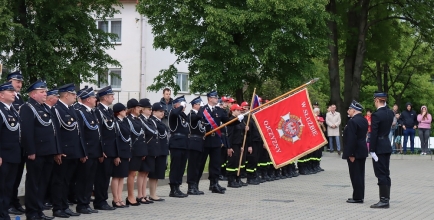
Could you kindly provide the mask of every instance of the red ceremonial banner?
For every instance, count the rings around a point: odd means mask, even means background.
[[[306,88],[290,96],[263,108],[254,113],[253,117],[258,127],[267,149],[273,162],[275,168],[279,168],[288,164],[316,150],[328,142],[326,140],[321,130],[314,115]]]

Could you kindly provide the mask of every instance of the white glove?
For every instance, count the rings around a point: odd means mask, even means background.
[[[375,152],[370,152],[372,159],[374,159],[375,162],[378,162],[378,157]]]
[[[204,102],[201,101],[200,106],[203,107],[205,105]]]
[[[238,119],[241,123],[244,118],[244,115],[240,114],[242,115],[237,116]]]
[[[186,107],[186,103],[187,102],[183,101],[179,104],[185,108]]]

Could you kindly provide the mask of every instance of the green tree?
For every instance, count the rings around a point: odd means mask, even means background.
[[[281,88],[285,89],[304,82],[312,74],[313,58],[325,56],[327,40],[327,26],[328,14],[325,10],[326,0],[300,0],[296,1],[288,0],[242,0],[238,1],[226,0],[215,1],[195,0],[141,0],[137,6],[137,10],[148,18],[154,37],[154,47],[158,49],[170,49],[178,58],[177,62],[185,61],[189,63],[189,76],[192,92],[202,92],[217,88],[223,94],[234,94],[238,101],[243,99],[243,89],[246,85],[250,87],[255,87],[270,79],[279,81]],[[177,70],[174,64],[167,69],[162,70],[148,89],[156,91],[166,86],[173,88],[175,94],[179,89],[175,82]]]
[[[11,69],[20,69],[27,80],[25,82],[32,82],[39,78],[44,78],[49,85],[71,82],[79,83],[85,81],[93,81],[95,74],[106,72],[107,65],[119,66],[118,62],[109,56],[105,51],[114,46],[110,43],[110,39],[117,35],[105,33],[97,27],[95,19],[106,19],[118,11],[112,6],[120,6],[119,0],[72,0],[64,1],[42,0],[1,0],[0,10],[4,10],[0,21],[7,19],[4,14],[13,22],[13,26],[7,29],[9,35],[4,38],[0,36],[0,61]]]

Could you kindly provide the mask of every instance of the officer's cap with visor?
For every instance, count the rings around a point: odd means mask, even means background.
[[[361,104],[354,100],[353,100],[349,107],[351,109],[352,109],[362,112],[364,108]]]
[[[84,99],[83,100],[88,98],[91,97],[95,97],[96,95],[92,87],[82,90],[81,94],[79,95],[80,99]]]
[[[387,100],[387,93],[376,91],[375,93],[374,91],[374,95],[373,98],[375,99],[377,98],[381,100]]]
[[[47,96],[52,96],[50,95],[58,96],[59,94],[58,93],[58,89],[56,88],[57,89],[52,89],[48,91],[47,92]]]
[[[180,96],[174,99],[172,103],[174,104],[179,103],[183,101],[185,102],[186,101],[184,95],[182,96]]]
[[[58,90],[59,93],[67,92],[72,94],[76,94],[75,87],[76,86],[72,83],[68,84],[67,84],[59,87]]]
[[[200,96],[195,98],[190,102],[192,105],[199,104],[203,101],[202,100]]]
[[[10,72],[7,76],[7,79],[8,81],[12,79],[19,80],[19,81],[23,81],[23,77],[20,71],[16,71],[11,73]]]
[[[213,90],[215,91],[212,91],[208,93],[207,92],[207,97],[212,98],[218,98],[218,94],[217,91]]]
[[[47,86],[46,82],[40,79],[38,80],[32,84],[27,88],[26,92],[29,93],[34,90],[47,90]]]
[[[105,87],[99,90],[97,94],[99,96],[97,97],[102,97],[106,95],[113,95],[114,93],[111,87],[112,86],[109,86]]]
[[[0,85],[0,91],[15,91],[14,87],[13,87],[11,82],[7,82]]]

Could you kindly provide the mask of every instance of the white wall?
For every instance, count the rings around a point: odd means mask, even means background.
[[[160,101],[162,94],[162,90],[157,92],[149,92],[146,88],[152,84],[154,79],[159,74],[159,70],[167,68],[176,61],[176,56],[170,53],[170,50],[157,50],[153,48],[153,42],[152,27],[146,22],[146,18],[142,17],[136,10],[136,3],[123,3],[123,8],[119,8],[120,14],[115,15],[114,19],[118,18],[122,19],[122,43],[107,51],[110,56],[119,61],[122,66],[122,85],[120,90],[115,90],[115,102],[121,102],[125,104],[130,98],[149,98],[152,103]],[[187,63],[180,63],[177,67],[179,72],[188,72],[188,67]],[[187,102],[189,102],[198,95],[184,94],[177,95],[185,95]],[[206,97],[202,96],[202,100],[206,103]],[[81,87],[89,84],[84,82]],[[96,84],[91,86],[97,88]]]

